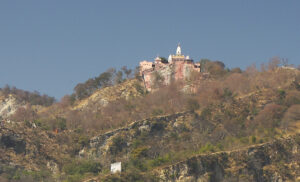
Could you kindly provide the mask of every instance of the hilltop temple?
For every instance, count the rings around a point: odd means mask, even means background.
[[[181,48],[179,44],[178,44],[175,55],[169,55],[168,60],[165,59],[157,56],[154,60],[155,61],[151,62],[145,60],[141,62],[140,63],[140,74],[142,77],[144,81],[145,86],[148,91],[150,91],[154,84],[157,78],[158,74],[162,82],[166,85],[170,84],[172,80],[183,80],[189,77],[193,71],[200,72],[200,63],[194,63],[194,61],[188,56],[184,56],[181,52]]]

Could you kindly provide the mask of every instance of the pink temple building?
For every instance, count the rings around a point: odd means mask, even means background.
[[[148,91],[150,91],[155,81],[156,77],[155,75],[159,74],[163,81],[163,84],[167,85],[171,83],[171,81],[183,80],[189,77],[193,71],[200,72],[200,63],[194,63],[192,59],[191,60],[189,56],[184,56],[181,52],[181,48],[179,44],[178,46],[175,55],[169,55],[168,60],[164,60],[159,57],[156,57],[153,62],[145,61],[140,62],[140,74],[142,77],[144,81],[145,86]]]

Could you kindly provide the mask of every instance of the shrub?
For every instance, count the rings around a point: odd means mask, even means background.
[[[168,60],[164,57],[160,57],[162,63],[167,64],[168,62]]]
[[[209,119],[209,116],[210,118],[212,114],[211,113],[211,109],[208,107],[207,107],[203,109],[200,116],[201,119],[205,120]]]
[[[65,118],[57,118],[58,129],[59,128],[61,130],[66,130],[67,129],[66,120]]]
[[[50,171],[48,170],[41,170],[39,171],[24,171],[23,174],[27,176],[31,176],[35,181],[46,181],[47,179],[51,179],[51,175],[52,175]]]
[[[219,150],[223,150],[224,148],[223,144],[219,143],[218,142],[217,147]]]
[[[136,168],[142,171],[147,171],[149,169],[149,165],[145,162],[147,161],[143,159],[132,159],[131,162],[132,165]]]
[[[151,132],[156,132],[154,131],[160,132],[158,131],[163,131],[165,127],[165,124],[159,121],[157,121],[153,123],[151,127]]]
[[[210,62],[206,62],[205,65],[205,70],[209,72],[212,76],[220,77],[225,75],[228,72],[223,68],[225,68],[225,64],[223,62],[217,61],[212,61]]]
[[[163,114],[165,112],[163,110],[159,108],[156,108],[152,110],[152,115],[154,116],[158,116]]]
[[[198,161],[194,158],[191,159],[187,161],[188,169],[188,173],[191,175],[195,175],[197,176],[199,172],[199,166]]]
[[[137,139],[132,142],[132,147],[135,148],[136,148],[142,144],[142,141],[139,139]],[[139,131],[139,130],[138,129],[138,131]]]
[[[280,89],[276,92],[278,92],[278,102],[279,104],[283,104],[284,100],[286,96],[286,91],[281,89]]]
[[[142,85],[137,82],[136,83],[135,81],[134,86],[137,91],[138,92],[143,95],[145,94],[144,88],[141,86]]]
[[[200,106],[198,102],[196,101],[198,100],[193,99],[189,99],[187,102],[187,109],[193,111],[194,111],[200,108]]]
[[[89,142],[89,138],[85,135],[80,135],[78,139],[78,143],[82,146],[81,147],[87,146]]]
[[[148,147],[146,146],[143,146],[139,147],[135,149],[131,152],[131,155],[133,159],[137,159],[142,157],[146,157],[147,155]]]
[[[257,140],[255,136],[251,136],[251,141],[252,143],[256,143],[256,139]]]
[[[300,104],[300,92],[298,91],[290,91],[289,93],[288,91],[284,100],[285,105],[287,106],[291,106],[295,104]]]
[[[34,111],[30,105],[25,106],[27,107],[22,107],[18,108],[16,112],[11,116],[10,116],[12,120],[17,122],[34,121],[36,119],[37,115],[35,111]]]
[[[238,67],[234,68],[229,71],[232,73],[242,73],[242,70]]]
[[[27,171],[23,169],[16,168],[8,166],[1,166],[1,173],[6,175],[4,176],[10,181],[43,181],[48,182],[53,181],[52,176],[51,178],[51,173],[50,171],[45,169],[41,169],[40,171]]]
[[[79,180],[87,173],[98,174],[101,170],[102,167],[100,163],[99,162],[83,160],[74,160],[64,165],[62,170],[66,173],[68,181],[74,181]]]
[[[284,114],[283,121],[282,125],[283,123],[284,128],[288,128],[292,122],[299,121],[300,119],[300,104],[296,104],[298,105],[292,105],[292,106],[288,108],[288,109]]]
[[[115,155],[123,150],[124,147],[127,146],[127,141],[126,143],[125,139],[120,136],[116,136],[118,137],[113,138],[113,142],[111,146],[110,147],[110,153],[114,155]]]
[[[246,144],[250,143],[249,142],[249,138],[247,137],[244,137],[240,138],[241,143]]]
[[[150,160],[151,166],[155,167],[158,166],[159,166],[163,164],[167,163],[171,161],[171,157],[170,154],[168,154],[164,156],[160,156],[156,158],[151,161]]]
[[[101,181],[106,182],[156,182],[160,181],[157,177],[152,174],[146,173],[141,172],[135,169],[131,169],[131,170],[124,172],[123,171],[121,175],[119,174],[114,174],[106,176],[101,179]]]
[[[222,97],[226,100],[232,99],[233,98],[233,94],[231,90],[229,88],[225,88],[223,89],[223,93]]]
[[[213,152],[215,151],[215,147],[210,143],[206,143],[206,145],[205,145],[202,147],[201,147],[199,151],[200,153]]]
[[[279,125],[279,121],[280,122],[284,112],[284,108],[283,106],[271,103],[271,104],[266,105],[262,111],[258,113],[258,114],[254,119],[254,123],[252,124],[257,124],[265,128],[269,128],[276,127]]]

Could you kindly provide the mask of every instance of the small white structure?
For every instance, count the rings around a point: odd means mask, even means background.
[[[114,173],[121,172],[121,162],[115,162],[117,163],[112,163],[111,166],[111,173]]]
[[[172,55],[170,54],[168,58],[168,62],[171,63],[172,63]]]

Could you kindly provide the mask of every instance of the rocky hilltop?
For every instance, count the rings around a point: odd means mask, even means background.
[[[74,110],[78,110],[85,109],[91,107],[95,108],[105,106],[110,102],[120,99],[128,99],[141,96],[145,91],[144,87],[142,87],[140,82],[136,79],[133,79],[128,81],[111,87],[107,87],[99,90],[94,93],[89,97],[78,102],[73,108]]]

